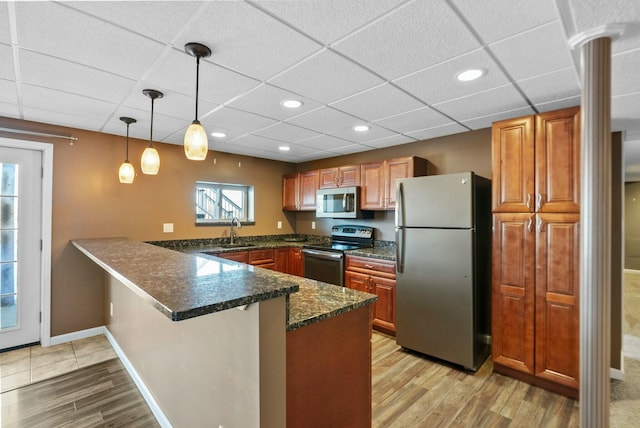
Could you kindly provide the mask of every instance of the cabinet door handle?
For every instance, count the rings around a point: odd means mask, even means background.
[[[541,209],[543,202],[543,195],[542,193],[538,193],[536,200],[536,211],[538,211]]]
[[[533,217],[530,217],[528,221],[527,229],[530,233],[532,230]]]
[[[532,209],[531,208],[531,204],[530,206],[531,200],[531,196],[532,196],[531,194],[527,194],[527,199],[525,204],[528,210]]]
[[[542,232],[543,230],[543,223],[542,219],[538,216],[537,221],[537,228],[538,232]]]

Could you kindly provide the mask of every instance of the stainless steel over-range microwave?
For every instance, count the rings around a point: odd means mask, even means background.
[[[361,217],[360,206],[360,187],[343,187],[345,188],[325,189],[320,189],[316,191],[316,217],[341,218],[357,218]]]

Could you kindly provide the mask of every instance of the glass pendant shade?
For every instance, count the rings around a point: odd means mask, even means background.
[[[133,183],[135,176],[135,171],[133,166],[129,161],[124,161],[121,165],[119,169],[119,177],[120,183],[129,184]]]
[[[141,168],[143,173],[149,175],[157,175],[159,170],[160,164],[160,158],[157,150],[153,147],[149,146],[144,151],[141,158]]]
[[[199,121],[195,120],[187,129],[184,139],[184,148],[186,157],[191,160],[203,160],[206,158],[208,150],[208,138],[205,130],[202,126]]]
[[[155,99],[163,97],[163,93],[159,91],[151,89],[144,89],[142,93],[151,99],[151,118],[149,144],[143,152],[141,159],[141,169],[144,174],[149,175],[157,175],[160,167],[160,159],[158,151],[153,146],[153,129],[154,107],[154,103]]]
[[[211,50],[206,46],[199,43],[192,42],[185,45],[185,52],[192,56],[196,57],[196,82],[195,105],[195,116],[193,122],[187,129],[183,140],[185,153],[188,160],[205,160],[208,150],[208,138],[205,130],[198,120],[198,104],[199,82],[199,70],[200,58],[211,56]]]
[[[133,166],[129,161],[128,157],[129,139],[129,126],[133,123],[137,123],[136,119],[129,117],[120,117],[120,120],[127,124],[126,133],[126,153],[124,162],[121,165],[119,169],[119,179],[120,183],[127,184],[132,184],[135,178],[135,170]]]

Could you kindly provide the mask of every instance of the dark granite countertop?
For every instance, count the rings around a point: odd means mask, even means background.
[[[380,247],[375,246],[371,248],[365,248],[354,250],[350,250],[345,253],[348,255],[367,257],[391,261],[396,261],[396,256],[395,247],[388,246],[384,246]]]
[[[105,238],[101,239],[85,239],[72,241],[73,245],[104,269],[126,285],[172,320],[177,321],[288,294],[287,331],[292,330],[371,304],[378,298],[374,295],[231,261],[204,254],[192,254],[202,251],[212,251],[208,246],[177,246],[174,251],[154,245],[121,238]],[[301,245],[301,243],[278,241],[266,241],[250,248],[274,248]],[[234,248],[223,251],[242,251],[243,249]]]

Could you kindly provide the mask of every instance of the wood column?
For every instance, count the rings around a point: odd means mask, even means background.
[[[611,136],[610,128],[611,70],[611,37],[600,37],[585,42],[582,46],[582,145],[581,204],[580,315],[580,427],[586,427],[609,428],[610,377],[611,245]]]

